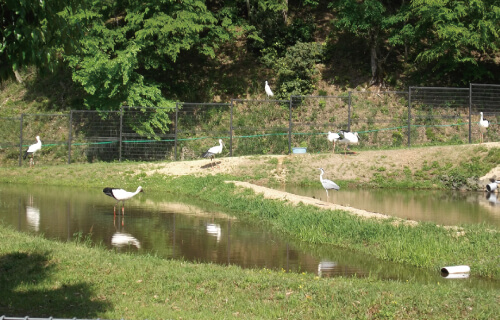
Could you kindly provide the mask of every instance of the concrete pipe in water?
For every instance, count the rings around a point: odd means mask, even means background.
[[[492,192],[497,189],[498,185],[498,184],[494,182],[486,185],[486,189],[488,192]]]
[[[462,265],[460,266],[449,266],[441,268],[441,275],[446,278],[467,278],[470,271],[470,267],[466,265]]]

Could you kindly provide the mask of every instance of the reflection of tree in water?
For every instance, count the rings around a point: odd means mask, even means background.
[[[104,311],[109,307],[108,303],[100,301],[93,301],[93,293],[90,285],[82,282],[68,285],[62,284],[59,288],[41,289],[40,284],[50,277],[55,265],[49,260],[50,252],[38,253],[27,253],[15,252],[0,256],[0,311],[1,315],[48,317],[55,315],[65,318],[80,317],[96,318],[98,313]]]

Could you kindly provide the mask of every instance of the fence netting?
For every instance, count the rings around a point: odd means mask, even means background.
[[[19,117],[0,117],[0,160],[5,166],[28,165],[22,158],[24,152],[39,134],[44,147],[34,158],[43,164],[87,163],[98,161],[150,161],[199,159],[202,153],[223,139],[224,147],[221,157],[268,154],[289,154],[294,147],[306,147],[308,153],[332,152],[332,145],[327,139],[327,133],[345,130],[358,132],[360,137],[359,148],[383,148],[424,145],[476,143],[480,141],[479,117],[481,112],[491,125],[484,133],[484,142],[500,141],[500,85],[470,84],[469,88],[443,88],[411,87],[405,92],[386,92],[354,91],[335,96],[294,96],[289,100],[248,100],[234,99],[229,103],[192,103],[178,102],[174,108],[138,108],[125,106],[115,111],[96,111],[72,110],[68,113],[54,114],[23,114]]]

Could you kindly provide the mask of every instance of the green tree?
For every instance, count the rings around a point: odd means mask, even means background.
[[[418,64],[418,69],[428,75],[429,66],[433,72],[435,78],[456,83],[458,78],[463,83],[486,78],[499,79],[492,71],[491,65],[498,71],[498,65],[495,61],[498,57],[498,52],[500,45],[500,8],[498,0],[474,0],[468,1],[450,0],[446,1],[436,0],[414,0],[411,4],[411,19],[414,24],[414,33],[418,41],[414,42],[415,59]]]
[[[61,53],[65,46],[69,46],[74,40],[78,30],[69,28],[60,14],[61,12],[71,7],[73,1],[19,0],[0,0],[0,79],[6,79],[15,75],[18,81],[22,81],[18,72],[22,67],[34,66],[40,69],[53,69],[59,60]]]
[[[383,84],[385,75],[385,63],[390,50],[386,47],[386,43],[390,35],[393,31],[395,21],[393,17],[400,9],[404,5],[404,1],[391,1],[369,0],[364,1],[350,0],[343,0],[341,1],[335,1],[329,4],[329,7],[333,9],[336,15],[336,20],[333,22],[340,32],[347,32],[365,41],[369,50],[369,54],[371,70],[371,79],[370,84]]]
[[[67,16],[67,20],[85,26],[86,31],[85,36],[80,39],[78,50],[65,56],[73,72],[73,80],[81,85],[88,94],[84,102],[88,108],[102,110],[117,110],[122,106],[171,108],[175,106],[171,98],[175,94],[169,90],[170,84],[164,82],[162,78],[175,68],[179,57],[195,53],[214,58],[219,47],[223,44],[252,31],[251,27],[239,20],[232,8],[223,6],[213,7],[214,12],[210,11],[203,1],[193,0],[176,1],[172,0],[148,1],[124,0],[122,1],[96,1],[89,6]],[[177,78],[176,82],[185,82],[187,78]],[[169,120],[156,121],[165,125]]]

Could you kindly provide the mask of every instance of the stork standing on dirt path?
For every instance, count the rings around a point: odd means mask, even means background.
[[[206,158],[210,158],[212,164],[212,161],[215,157],[216,154],[220,154],[222,152],[223,148],[223,144],[222,139],[219,139],[219,145],[217,146],[212,147],[202,154],[202,157]],[[213,164],[212,167],[213,169]]]
[[[30,167],[34,166],[34,156],[35,152],[41,149],[42,143],[39,136],[36,136],[37,143],[30,145],[28,149],[26,151],[23,157],[24,161],[26,159],[29,154],[31,154],[30,163]]]
[[[114,207],[114,214],[116,214],[116,206],[121,200],[122,202],[122,214],[124,214],[124,202],[129,199],[130,199],[136,195],[141,192],[143,192],[143,190],[141,186],[139,186],[135,192],[130,192],[123,189],[117,188],[112,188],[108,187],[103,189],[103,193],[113,198],[117,201]]]
[[[327,196],[327,198],[329,197],[328,192],[329,189],[333,189],[338,191],[340,188],[336,183],[328,179],[323,179],[323,176],[324,172],[323,168],[319,168],[320,172],[321,170],[320,177],[320,181],[326,192]]]

